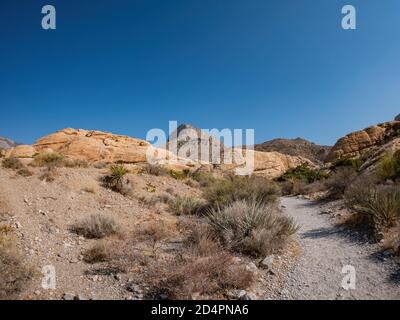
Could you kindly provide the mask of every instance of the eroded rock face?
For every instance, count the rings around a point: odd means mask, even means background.
[[[49,148],[59,153],[73,158],[82,159],[92,162],[97,161],[101,161],[114,162],[118,161],[134,163],[146,161],[146,151],[150,144],[143,140],[131,138],[127,136],[119,135],[98,131],[91,131],[79,129],[75,129],[67,128],[40,139],[32,146],[39,152]]]
[[[393,121],[369,127],[365,129],[351,133],[339,139],[326,158],[326,162],[334,162],[340,159],[347,158],[353,158],[362,156],[367,154],[374,153],[376,149],[388,143],[395,138],[400,136],[400,121]]]
[[[6,151],[6,157],[13,158],[32,158],[36,152],[35,148],[33,146],[27,145],[19,145],[15,147]]]

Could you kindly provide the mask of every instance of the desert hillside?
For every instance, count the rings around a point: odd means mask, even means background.
[[[303,157],[310,160],[315,163],[319,163],[325,160],[325,158],[330,151],[331,147],[327,146],[318,145],[301,138],[294,139],[276,139],[268,141],[255,145],[254,149],[258,151],[269,152],[278,152],[289,155],[294,156],[298,156]]]

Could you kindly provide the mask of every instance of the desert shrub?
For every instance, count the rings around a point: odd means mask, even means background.
[[[395,220],[400,217],[400,188],[395,185],[377,185],[370,181],[365,179],[361,179],[354,183],[346,190],[345,197],[345,201],[348,207],[356,212],[367,216],[370,222],[376,231],[393,226]]]
[[[397,150],[395,153],[391,153],[384,156],[379,162],[378,168],[377,172],[380,178],[384,180],[394,180],[400,178],[400,150]]]
[[[217,181],[217,178],[211,173],[207,172],[195,171],[191,176],[191,177],[193,180],[198,182],[201,187],[208,187]]]
[[[333,168],[344,167],[350,167],[354,169],[356,171],[358,171],[364,162],[363,159],[359,158],[346,158],[344,159],[340,159],[336,161],[333,165]]]
[[[89,167],[89,163],[85,160],[81,159],[64,159],[62,163],[62,165],[68,168],[87,168]]]
[[[190,226],[190,234],[185,242],[187,248],[190,250],[191,254],[198,256],[209,256],[218,252],[222,251],[219,241],[216,237],[215,233],[214,233],[209,224],[205,223],[195,223]]]
[[[83,260],[88,263],[95,263],[108,261],[110,258],[110,250],[109,246],[107,246],[105,242],[102,241],[95,244],[90,248],[84,252],[83,256]]]
[[[326,197],[333,200],[342,198],[345,191],[348,186],[356,179],[357,175],[353,168],[349,167],[339,167],[323,182],[328,192]]]
[[[194,293],[198,294],[200,297],[206,295],[224,294],[227,290],[236,289],[245,289],[253,282],[254,276],[251,271],[246,270],[245,266],[241,265],[234,265],[232,256],[229,253],[223,252],[204,257],[178,257],[172,260],[164,261],[160,261],[148,269],[144,277],[150,288],[147,294],[147,298],[158,299],[163,296],[169,299],[192,299]]]
[[[169,203],[170,210],[177,215],[188,215],[200,213],[202,209],[203,209],[205,205],[204,201],[201,200],[193,197],[188,197],[184,196],[182,197],[177,197],[170,200]]]
[[[163,221],[158,221],[152,220],[152,221],[145,224],[140,227],[135,233],[135,237],[139,239],[143,237],[148,238],[152,240],[157,242],[165,239],[169,237],[173,231],[169,228],[167,227]]]
[[[33,172],[28,169],[29,168],[24,167],[20,169],[17,172],[17,174],[24,177],[28,177],[33,175]]]
[[[90,239],[93,238],[103,238],[110,235],[116,234],[120,228],[118,224],[113,217],[107,216],[103,214],[93,214],[79,221],[71,226],[71,231]]]
[[[9,299],[16,298],[19,293],[21,293],[34,276],[34,272],[32,268],[25,259],[18,251],[11,236],[11,228],[2,224],[0,227],[0,299]]]
[[[41,167],[44,166],[60,166],[62,163],[64,158],[61,154],[54,152],[41,152],[35,155],[34,154],[34,159],[32,165]]]
[[[292,219],[276,212],[275,206],[259,203],[254,200],[250,202],[241,200],[233,203],[223,208],[211,209],[207,216],[210,224],[222,243],[235,250],[241,251],[255,256],[269,254],[279,248],[282,247],[288,237],[297,231],[297,227]]]
[[[144,170],[145,172],[145,173],[156,176],[165,176],[169,174],[169,171],[164,167],[160,165],[155,164],[147,164],[147,165]]]
[[[318,180],[320,180],[326,177],[326,175],[322,172],[315,170],[311,168],[306,164],[304,164],[292,169],[291,168],[282,175],[275,180],[279,182],[287,181],[300,180],[308,184]]]
[[[10,157],[12,158],[7,158],[3,159],[2,164],[3,167],[8,169],[17,170],[21,169],[24,167],[21,161],[17,158],[16,158]]]
[[[129,195],[132,191],[129,180],[125,178],[126,174],[129,172],[127,168],[123,165],[115,164],[117,165],[114,165],[110,166],[110,173],[102,178],[103,184],[105,187],[110,189],[116,192],[120,193],[124,195]]]
[[[174,170],[170,170],[169,172],[170,176],[177,180],[183,180],[189,177],[190,173],[190,170],[186,169],[185,169],[181,171]]]
[[[39,177],[40,180],[47,182],[53,182],[56,178],[58,174],[58,172],[55,166],[53,166],[49,165],[44,168]]]
[[[279,193],[279,189],[276,184],[261,177],[255,176],[229,176],[224,179],[219,179],[204,190],[204,195],[209,204],[213,207],[222,207],[238,200],[253,200],[262,203],[274,202],[277,198]]]

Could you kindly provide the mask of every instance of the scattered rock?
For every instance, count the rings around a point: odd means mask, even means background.
[[[72,301],[70,300],[75,300],[74,297],[75,299],[75,295],[70,293],[64,293],[62,298],[63,300],[67,300]]]
[[[272,265],[274,260],[274,256],[272,255],[267,256],[261,263],[261,266],[270,270],[272,269]]]

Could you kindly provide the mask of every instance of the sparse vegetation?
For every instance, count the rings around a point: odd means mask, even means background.
[[[94,238],[100,239],[117,233],[120,229],[119,225],[113,217],[102,214],[93,214],[72,225],[71,230],[72,231],[89,239]]]
[[[209,222],[212,227],[222,242],[224,244],[230,248],[253,255],[266,255],[282,247],[288,237],[296,232],[297,228],[293,220],[276,212],[274,205],[259,203],[253,200],[249,202],[243,200],[236,201],[227,206],[222,209],[219,208],[211,210],[208,215]]]
[[[88,263],[95,263],[108,261],[110,258],[110,249],[105,242],[102,241],[95,244],[90,248],[84,252],[83,256],[83,260]]]
[[[378,174],[381,179],[386,180],[395,180],[400,178],[400,150],[395,151],[397,152],[386,154],[380,161],[378,167]]]
[[[165,176],[169,174],[169,171],[164,167],[160,165],[147,164],[144,170],[144,172],[151,175],[160,176]]]
[[[170,200],[169,203],[170,210],[177,215],[187,215],[196,214],[200,213],[203,208],[205,207],[205,203],[201,200],[196,198],[190,197],[177,197]]]
[[[62,162],[63,162],[64,158],[61,154],[54,152],[41,152],[35,155],[34,154],[34,159],[32,163],[33,166],[43,167],[44,166],[50,167],[49,166],[53,167],[57,166],[61,166]]]
[[[28,169],[29,168],[24,167],[20,169],[17,172],[17,174],[24,177],[28,177],[33,175],[33,172]]]
[[[346,189],[356,178],[357,174],[352,167],[343,166],[345,167],[339,167],[332,173],[330,175],[323,183],[328,191],[326,198],[333,200],[342,198]]]
[[[346,159],[341,159],[336,161],[333,165],[332,167],[334,168],[343,167],[349,167],[353,168],[354,171],[358,171],[361,167],[364,162],[362,158],[344,158]]]
[[[323,173],[317,170],[311,168],[306,164],[304,164],[292,169],[290,169],[282,175],[275,180],[279,182],[287,181],[291,181],[298,180],[302,181],[307,184],[326,178],[326,174]]]
[[[18,251],[11,235],[11,227],[4,225],[0,225],[0,299],[12,299],[18,296],[32,279],[35,273],[28,263]]]
[[[204,189],[204,196],[210,205],[215,208],[226,206],[238,200],[243,200],[254,201],[262,203],[269,203],[275,201],[277,198],[279,193],[279,189],[276,184],[261,177],[255,176],[246,177],[242,176],[229,176],[225,179],[219,179],[213,184]]]
[[[89,163],[85,160],[81,159],[64,159],[62,163],[62,165],[68,168],[87,168],[89,167]]]
[[[56,178],[58,174],[58,172],[55,166],[53,166],[49,165],[44,168],[40,176],[39,177],[40,180],[48,182],[53,182]]]
[[[24,167],[21,161],[17,158],[16,158],[10,157],[12,158],[6,158],[2,160],[2,166],[5,168],[14,170],[18,170],[23,168]]]
[[[367,216],[369,221],[377,232],[383,229],[393,226],[395,220],[400,217],[400,189],[398,186],[384,185],[377,185],[366,179],[361,179],[353,184],[346,190],[345,199],[347,206],[356,212]]]
[[[150,285],[150,289],[147,294],[147,298],[156,299],[164,298],[171,299],[193,299],[194,293],[200,296],[207,295],[223,295],[227,290],[234,289],[246,289],[253,281],[254,275],[243,266],[234,264],[232,256],[228,253],[223,251],[212,255],[204,257],[177,257],[171,260],[163,261],[153,265],[148,269],[145,278],[146,282]]]
[[[127,168],[123,165],[120,164],[110,165],[110,173],[102,178],[103,185],[107,188],[126,196],[132,193],[132,189],[130,185],[130,181],[125,177],[128,172],[129,172]]]

